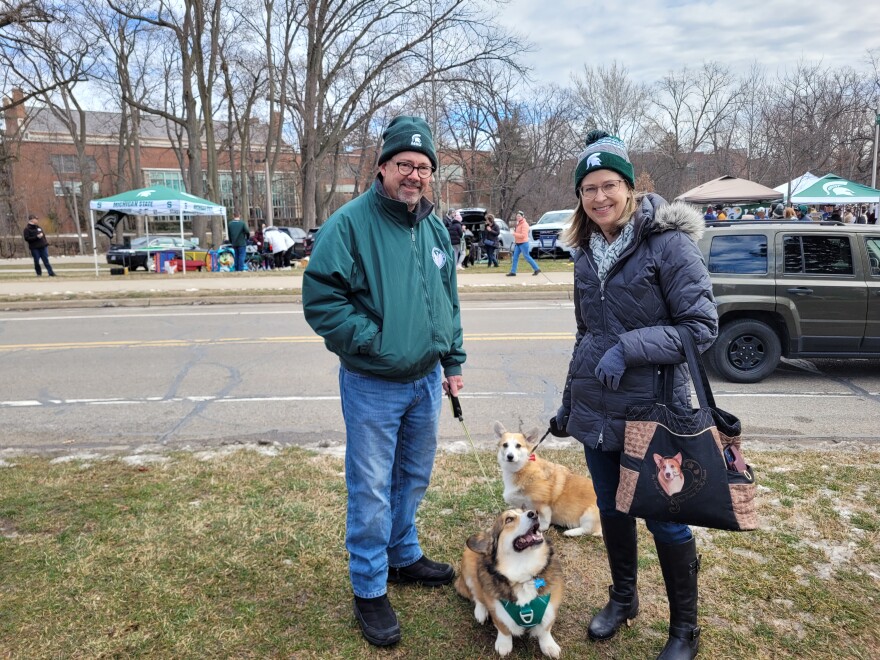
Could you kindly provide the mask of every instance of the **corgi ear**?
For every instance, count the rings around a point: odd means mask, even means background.
[[[682,461],[682,456],[681,452],[679,452],[673,457],[676,462],[680,465]]]
[[[466,543],[467,547],[474,552],[482,555],[488,553],[490,548],[489,537],[484,531],[471,536]]]
[[[538,427],[534,427],[528,431],[524,433],[525,441],[533,447],[540,433],[540,429]]]
[[[653,456],[654,461],[658,468],[662,467],[663,458],[660,454],[654,453]]]
[[[493,427],[496,439],[500,439],[503,434],[507,432],[503,424],[499,421],[495,421]]]

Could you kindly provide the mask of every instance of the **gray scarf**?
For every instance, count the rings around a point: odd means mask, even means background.
[[[590,237],[590,246],[598,271],[600,282],[604,282],[609,270],[632,241],[634,230],[634,224],[631,220],[625,225],[620,233],[612,243],[608,244],[603,233],[599,230],[593,232]]]

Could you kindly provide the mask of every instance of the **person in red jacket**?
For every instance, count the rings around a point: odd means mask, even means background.
[[[42,273],[40,262],[41,260],[45,266],[50,277],[56,276],[48,259],[48,242],[42,229],[38,224],[36,215],[30,214],[28,217],[28,222],[23,232],[23,238],[27,242],[33,258],[36,275],[41,277]]]

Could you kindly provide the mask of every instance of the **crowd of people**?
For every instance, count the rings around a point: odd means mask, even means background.
[[[839,222],[849,224],[876,224],[877,218],[875,205],[859,205],[855,204],[835,205],[831,204],[823,205],[819,208],[805,204],[789,205],[778,203],[770,207],[758,206],[752,211],[744,211],[738,207],[724,206],[720,204],[708,205],[704,212],[704,221],[765,220],[816,222]]]

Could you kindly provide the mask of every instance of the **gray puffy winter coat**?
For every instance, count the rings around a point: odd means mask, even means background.
[[[611,451],[622,451],[627,405],[655,402],[660,392],[662,365],[675,365],[674,398],[680,405],[689,400],[689,383],[682,344],[674,326],[681,326],[691,333],[700,351],[705,351],[717,336],[718,318],[708,272],[696,243],[706,227],[701,214],[689,205],[677,202],[670,205],[657,195],[649,194],[640,200],[634,215],[634,234],[631,242],[608,272],[604,284],[600,284],[595,261],[589,248],[577,250],[575,256],[575,307],[577,334],[558,420],[574,438],[590,447]],[[604,387],[594,374],[597,365],[607,350],[619,342],[622,346],[626,367],[617,391]]]

